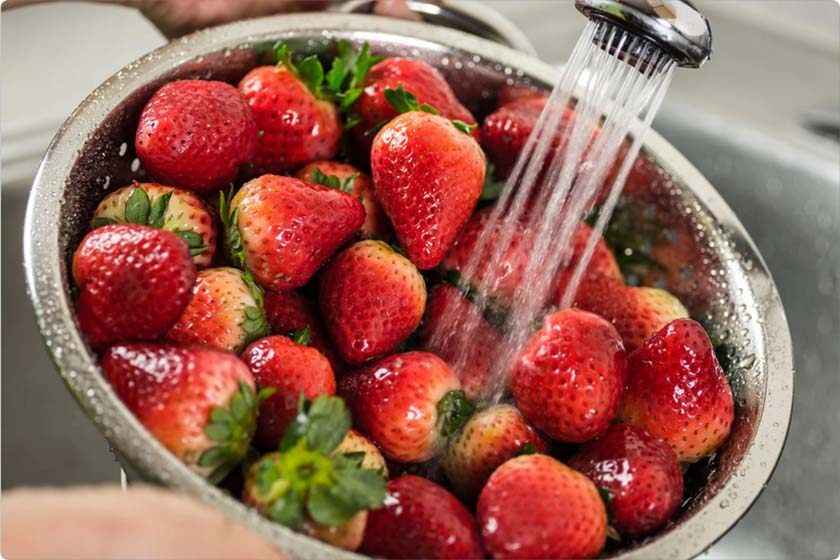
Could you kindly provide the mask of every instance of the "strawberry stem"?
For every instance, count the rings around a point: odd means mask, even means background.
[[[450,391],[444,395],[437,405],[439,428],[442,435],[447,438],[455,434],[466,422],[475,410],[475,406],[467,399],[464,391],[459,389]]]

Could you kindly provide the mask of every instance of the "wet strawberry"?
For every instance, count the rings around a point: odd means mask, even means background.
[[[716,357],[708,336],[702,326],[690,319],[679,319],[670,323],[645,342],[643,346],[630,354],[628,361],[628,383],[618,416],[623,422],[640,427],[669,443],[681,461],[693,462],[714,452],[728,438],[735,413],[731,389]]]
[[[87,234],[75,252],[73,259],[73,275],[79,294],[76,304],[77,318],[83,333],[93,348],[100,348],[115,342],[134,340],[155,340],[164,334],[178,319],[190,300],[190,293],[196,274],[187,245],[174,233],[134,224],[117,224],[101,227]]]
[[[105,197],[96,208],[91,224],[92,229],[116,223],[130,223],[147,225],[175,233],[188,245],[195,265],[201,269],[210,265],[216,252],[217,228],[213,213],[206,203],[193,192],[154,183],[137,183],[116,190]]]
[[[228,203],[224,202],[220,210],[225,228],[227,253],[232,263],[239,267],[249,269],[258,283],[267,289],[278,290],[291,289],[303,286],[337,249],[356,234],[364,220],[364,209],[358,199],[347,193],[291,178],[273,175],[265,175],[247,182]]]
[[[323,396],[310,403],[304,399],[296,417],[281,439],[279,451],[264,455],[249,468],[243,488],[243,501],[269,519],[339,547],[355,551],[362,541],[369,509],[380,507],[385,497],[385,480],[380,472],[363,466],[364,457],[337,451],[348,432],[351,420],[342,399]]]
[[[426,479],[412,475],[405,475],[388,482],[384,507],[369,512],[368,523],[361,549],[363,553],[374,557],[397,558],[463,559],[484,557],[475,521],[470,513],[455,497],[440,486]]]
[[[255,428],[258,402],[265,394],[255,395],[253,378],[245,364],[231,354],[213,349],[150,343],[132,343],[113,346],[104,354],[100,366],[117,394],[143,425],[171,452],[196,472],[217,482],[244,459]]]
[[[396,117],[383,127],[374,139],[371,155],[371,170],[378,198],[395,231],[397,238],[410,259],[423,271],[436,267],[454,242],[460,230],[472,214],[483,188],[485,178],[486,164],[483,152],[475,140],[444,117],[415,109],[417,100],[404,90],[393,95],[402,96],[403,108],[408,111]]]
[[[654,334],[667,324],[675,319],[688,317],[688,312],[679,300],[665,290],[648,287],[627,287],[619,279],[607,277],[591,278],[576,294],[576,305],[580,308],[598,314],[611,322],[621,335],[626,349],[631,351],[639,347]]]
[[[248,162],[254,157],[257,144],[257,127],[252,113],[235,88],[225,82],[198,80],[180,80],[166,84],[156,91],[141,113],[135,137],[135,146],[138,157],[151,175],[162,183],[204,192],[221,188],[233,181],[241,164]]]
[[[475,414],[469,419],[460,432],[448,445],[443,455],[442,466],[447,478],[456,494],[466,501],[474,500],[493,471],[502,464],[515,456],[525,453],[547,453],[549,444],[536,430],[526,423],[520,412],[513,406],[506,404],[492,406]]]
[[[607,529],[607,518],[605,508],[595,485],[583,475],[547,455],[533,454],[513,458],[494,471],[480,495],[477,507],[477,517],[486,551],[494,558],[587,558],[597,556],[605,544]]]
[[[250,343],[269,334],[269,328],[263,310],[262,290],[241,270],[229,267],[204,269],[198,275],[192,289],[192,299],[179,319],[166,335],[167,340],[180,343],[209,346],[238,354]]]
[[[607,506],[611,524],[622,536],[635,537],[648,533],[664,525],[677,511],[682,500],[683,490],[682,472],[676,454],[664,440],[649,434],[644,430],[624,424],[614,424],[609,430],[596,439],[583,445],[569,462],[570,467],[586,475],[599,487],[609,491]]]
[[[334,374],[327,359],[317,350],[306,345],[309,341],[307,331],[303,331],[295,340],[277,335],[265,337],[251,344],[243,353],[242,358],[253,374],[256,381],[260,386],[274,389],[275,393],[261,404],[255,441],[263,449],[276,448],[284,432],[295,418],[301,395],[311,400],[322,395],[331,396],[335,394],[336,384]]]
[[[517,406],[530,423],[553,439],[568,442],[581,442],[589,440],[605,430],[616,415],[625,384],[626,355],[619,334],[611,324],[594,314],[575,309],[567,309],[546,316],[543,325],[526,343],[515,359],[509,382]]]
[[[602,278],[614,279],[623,283],[623,277],[615,258],[603,238],[599,238],[595,246],[588,265],[580,279],[578,291],[585,290],[596,280]],[[553,301],[555,305],[560,304],[567,288],[575,272],[576,267],[582,256],[593,232],[587,224],[581,224],[580,229],[575,238],[575,245],[569,264],[558,271]]]
[[[547,98],[548,94],[544,91],[536,89],[532,86],[514,84],[516,85],[505,85],[500,89],[496,105],[497,109],[502,107],[514,101],[531,98]]]
[[[362,238],[372,238],[382,240],[388,240],[393,234],[388,220],[375,196],[373,185],[369,176],[350,164],[321,160],[311,162],[300,169],[295,173],[295,177],[332,188],[339,189],[358,197],[364,206],[366,215],[365,220],[360,231]]]
[[[310,340],[308,345],[322,353],[329,361],[334,373],[338,375],[343,372],[346,366],[338,356],[327,334],[326,329],[318,312],[317,306],[296,291],[285,290],[283,291],[269,291],[265,293],[264,300],[265,313],[273,333],[293,337],[305,329],[309,331]]]
[[[359,151],[365,154],[369,154],[373,136],[370,132],[396,116],[398,112],[384,94],[387,89],[395,90],[400,86],[414,94],[419,104],[426,104],[438,110],[442,116],[448,119],[458,120],[468,124],[476,124],[475,120],[471,113],[460,103],[449,85],[437,69],[422,60],[395,57],[385,59],[372,67],[363,86],[363,90],[353,108],[360,120],[353,130],[356,143],[359,145]]]
[[[371,469],[382,473],[384,477],[388,478],[388,470],[386,461],[379,450],[372,442],[359,432],[351,428],[333,453],[342,454],[362,454],[361,466],[367,469]]]
[[[462,360],[463,364],[456,372],[467,397],[472,400],[480,399],[493,389],[492,380],[488,378],[493,370],[494,360],[500,353],[499,349],[505,346],[504,338],[484,317],[478,307],[464,297],[459,289],[449,283],[442,283],[435,286],[430,292],[422,326],[419,332],[419,342],[423,348],[437,355],[448,363],[456,363],[458,349],[466,347],[467,356]],[[459,337],[464,336],[458,328],[474,321],[476,326],[469,334],[469,344],[462,345],[457,342]],[[452,322],[446,324],[447,318]]]
[[[519,220],[511,235],[504,231],[503,218],[491,226],[490,221],[493,208],[485,208],[473,214],[442,261],[441,267],[445,272],[456,271],[464,282],[472,286],[486,288],[487,294],[503,302],[509,302],[513,299],[515,291],[522,283],[527,265],[533,251],[533,236],[528,232],[526,219]],[[484,248],[481,252],[482,257],[473,276],[466,276],[468,264],[482,245]],[[500,246],[505,241],[509,249],[499,258]]]
[[[426,352],[412,351],[387,357],[364,368],[350,373],[339,380],[339,392],[347,401],[357,427],[374,441],[386,457],[396,461],[410,463],[426,461],[440,453],[447,438],[457,431],[472,411],[472,407],[466,399],[455,374],[448,365],[435,355]]]
[[[426,301],[426,292],[423,278],[412,263],[383,242],[368,240],[357,243],[344,250],[327,266],[320,279],[319,302],[324,321],[338,351],[344,360],[352,364],[360,364],[391,352],[417,328],[422,317]]]
[[[260,132],[254,163],[259,172],[282,173],[290,171],[312,160],[333,158],[338,151],[342,130],[338,109],[323,89],[324,72],[316,56],[311,56],[297,63],[292,61],[292,54],[285,45],[279,45],[277,52],[279,63],[275,66],[262,66],[252,70],[242,78],[238,86],[239,91],[253,112],[257,127]]]

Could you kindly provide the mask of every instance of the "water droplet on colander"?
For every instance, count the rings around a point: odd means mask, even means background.
[[[91,398],[95,396],[95,390],[91,388],[89,389],[87,389],[87,391],[85,393],[87,397]]]
[[[719,506],[721,509],[725,509],[729,507],[729,501],[725,499],[720,502]]]

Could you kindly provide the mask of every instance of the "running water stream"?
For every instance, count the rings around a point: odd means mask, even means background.
[[[449,348],[455,371],[463,369],[482,316],[464,308],[472,304],[495,313],[500,305],[505,309],[504,331],[507,344],[485,350],[493,354],[493,369],[483,390],[482,399],[498,403],[504,392],[506,375],[515,354],[541,320],[552,298],[561,308],[571,306],[580,280],[617,202],[625,180],[671,80],[675,64],[672,58],[653,44],[603,21],[588,22],[487,220],[484,232],[459,277],[468,284],[473,302],[465,300],[448,307],[436,331],[431,334],[430,347]],[[528,252],[519,263],[523,268],[522,281],[511,290],[501,291],[503,282],[509,281],[508,252],[527,237]],[[577,262],[570,263],[580,224],[596,205],[601,205],[592,232]],[[558,272],[572,266],[571,279],[558,299],[554,293]],[[506,293],[502,302],[496,294]]]

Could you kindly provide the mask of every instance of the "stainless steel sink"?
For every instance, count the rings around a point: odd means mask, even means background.
[[[793,340],[796,372],[793,420],[785,449],[769,486],[741,522],[707,554],[713,558],[836,558],[840,549],[840,534],[837,530],[840,517],[840,431],[840,407],[836,406],[840,389],[840,164],[794,147],[675,104],[664,107],[653,127],[675,145],[709,180],[737,214],[767,262],[782,297]]]

